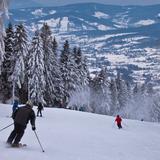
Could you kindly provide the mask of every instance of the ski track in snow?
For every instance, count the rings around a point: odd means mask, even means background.
[[[44,148],[45,152],[42,152],[35,135],[31,128],[29,123],[21,143],[26,143],[28,147],[20,148],[21,149],[13,148],[6,148],[5,142],[13,128],[12,126],[0,132],[0,160],[33,160],[37,159],[42,160],[106,160],[159,160],[160,156],[160,125],[156,123],[143,122],[139,121],[131,120],[123,120],[122,126],[125,127],[121,130],[117,129],[114,123],[114,117],[81,112],[76,111],[52,108],[45,108],[44,113],[44,118],[37,117],[36,121],[37,133]],[[0,104],[0,129],[12,123],[13,122],[11,118],[5,117],[10,115],[12,107],[11,105],[6,105]],[[35,107],[35,112],[37,107]]]

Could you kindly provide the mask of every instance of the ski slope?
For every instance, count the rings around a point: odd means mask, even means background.
[[[39,116],[36,120],[37,133],[44,148],[45,152],[42,152],[38,142],[34,133],[31,129],[31,127],[29,123],[21,143],[27,143],[28,146],[25,148],[6,148],[5,142],[13,128],[12,126],[0,132],[0,160],[68,160],[160,160],[160,124],[130,120],[123,120],[122,126],[125,127],[121,130],[117,129],[117,128],[114,124],[114,117],[112,117],[94,114],[62,109],[50,108],[45,108],[44,113],[43,111],[44,117],[40,118]],[[0,104],[0,129],[12,123],[12,119],[5,116],[10,115],[12,109],[11,105],[6,105]],[[36,106],[34,109],[36,110]]]

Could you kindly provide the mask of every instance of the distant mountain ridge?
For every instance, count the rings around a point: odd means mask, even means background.
[[[24,23],[29,31],[34,31],[42,26],[44,22],[48,23],[51,27],[53,34],[59,42],[63,43],[67,38],[73,47],[73,45],[79,45],[89,60],[90,71],[96,70],[103,66],[107,65],[110,73],[113,73],[114,70],[119,70],[124,73],[126,79],[136,82],[146,82],[151,81],[155,84],[159,84],[159,79],[160,75],[159,71],[160,57],[160,52],[159,48],[160,44],[160,5],[144,6],[122,6],[106,5],[94,3],[77,4],[55,7],[42,7],[18,9],[10,10],[10,21],[14,24],[22,22]]]
[[[24,0],[26,1],[22,0],[10,0],[10,8],[13,9],[23,8],[27,8],[31,7],[29,8],[34,7],[42,7],[42,4],[36,2],[32,0]]]

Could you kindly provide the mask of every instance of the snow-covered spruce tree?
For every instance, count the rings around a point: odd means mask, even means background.
[[[93,110],[93,112],[103,114],[109,114],[110,104],[109,88],[108,86],[109,84],[107,78],[107,74],[106,69],[102,69],[93,80],[90,81],[91,95],[91,99],[90,97],[91,102],[90,106]]]
[[[90,97],[91,95],[90,100],[90,105],[92,109],[92,112],[95,113],[100,113],[99,109],[99,105],[100,106],[102,102],[101,103],[100,95],[102,92],[101,83],[99,78],[97,74],[90,82]]]
[[[156,94],[154,94],[153,99],[153,105],[151,107],[151,113],[150,111],[151,115],[151,121],[156,122],[160,122],[160,94],[158,93]]]
[[[27,70],[26,69],[26,58],[28,53],[28,49],[27,34],[25,29],[23,25],[24,24],[20,24],[16,26],[16,28],[14,40],[14,52],[16,60],[15,60],[16,62],[12,76],[13,88],[13,99],[16,93],[17,95],[15,96],[19,96],[20,100],[23,102],[24,102],[28,99],[27,94],[28,96],[26,82],[27,81],[25,75]],[[18,90],[18,94],[17,92]]]
[[[55,37],[54,37],[51,43],[52,50],[56,58],[57,58],[58,54],[58,44]]]
[[[52,37],[52,33],[49,26],[45,23],[44,23],[42,28],[41,29],[41,36],[43,45],[44,57],[45,78],[46,83],[45,94],[45,100],[49,106],[50,105],[53,106],[58,97],[60,100],[60,98],[62,94],[60,94],[62,88],[61,81],[61,75],[57,59],[55,55],[56,55],[56,47],[58,46],[54,45],[53,44]]]
[[[73,56],[75,64],[74,67],[75,65],[75,71],[77,75],[77,85],[80,87],[82,84],[81,80],[82,76],[82,71],[81,73],[82,68],[81,64],[82,60],[82,55],[80,50],[79,54],[78,51],[77,47],[74,47],[73,50]]]
[[[89,69],[87,64],[88,62],[86,61],[88,61],[86,57],[83,57],[82,61],[82,65],[83,77],[84,78],[83,81],[83,85],[89,85],[90,76]]]
[[[47,23],[44,23],[41,29],[41,35],[43,48],[44,56],[44,73],[46,85],[45,91],[44,95],[45,93],[45,100],[48,105],[51,103],[50,100],[52,97],[52,89],[53,87],[51,74],[50,72],[52,71],[48,70],[48,65],[51,65],[47,63],[49,62],[48,61],[49,57],[52,51],[51,50],[51,45],[52,35],[51,37],[52,33],[51,30]]]
[[[153,85],[150,83],[148,83],[146,87],[146,92],[150,95],[156,94],[155,93],[155,92],[153,88]]]
[[[136,83],[132,90],[132,95],[128,102],[127,106],[124,111],[124,115],[127,119],[128,118],[136,119],[136,111],[137,113],[140,111],[138,111],[142,105],[140,102],[141,100],[142,102],[141,96],[142,98],[142,94],[141,90],[142,91],[140,86]]]
[[[127,91],[126,94],[125,93],[127,99],[126,100],[125,106],[123,107],[121,112],[122,114],[122,116],[126,117],[124,118],[129,118],[130,116],[129,117],[130,113],[130,105],[134,102],[132,101],[133,99],[133,91],[131,87],[131,84],[128,82],[126,82]]]
[[[89,74],[88,68],[86,62],[86,58],[84,57],[83,56],[80,48],[76,48],[76,46],[73,50],[75,65],[75,67],[76,71],[75,71],[77,74],[77,81],[79,86],[84,86],[88,85],[89,82],[87,81],[89,81],[88,76],[88,72]]]
[[[64,44],[62,52],[60,58],[60,65],[61,73],[63,81],[64,93],[63,97],[64,97],[63,99],[65,107],[68,103],[69,101],[70,93],[71,95],[73,91],[75,91],[77,84],[77,76],[75,72],[75,67],[73,59],[73,54],[71,52],[68,41],[67,40]]]
[[[64,90],[63,85],[60,68],[58,58],[58,44],[55,38],[54,36],[54,39],[52,41],[52,54],[50,56],[50,61],[47,62],[51,64],[51,68],[50,66],[51,70],[53,87],[53,97],[52,97],[54,101],[52,102],[54,102],[54,106],[59,106],[63,97]]]
[[[44,93],[46,85],[44,74],[44,53],[42,39],[41,39],[39,31],[36,31],[31,44],[29,54],[28,71],[28,89],[29,99],[33,99],[31,100],[35,103],[33,104],[38,104],[39,102],[44,103]]]
[[[2,63],[4,59],[4,52],[5,48],[4,44],[4,40],[3,38],[5,33],[4,28],[4,22],[3,22],[5,17],[8,16],[8,2],[10,1],[6,0],[1,0],[0,3],[0,73],[1,75],[1,71]]]
[[[4,40],[5,44],[5,49],[4,60],[2,64],[2,73],[1,77],[2,87],[2,93],[4,97],[3,99],[4,103],[7,99],[11,98],[12,94],[12,86],[11,75],[13,74],[13,70],[15,65],[15,61],[13,49],[14,47],[14,33],[13,28],[11,23],[10,22],[7,29],[6,27],[6,35]]]
[[[123,106],[124,108],[127,102],[128,98],[127,86],[125,82],[121,77],[120,73],[118,72],[116,80],[116,83],[118,94],[119,108],[120,106],[118,113],[121,109],[122,112]]]
[[[133,92],[134,92],[132,97],[129,100],[125,108],[123,108],[124,117],[133,119],[137,119],[141,120],[142,119],[147,121],[151,120],[151,112],[153,104],[153,99],[152,95],[148,94],[146,89],[145,85],[136,84],[135,88],[133,88]]]
[[[110,96],[111,98],[110,111],[109,115],[114,115],[118,112],[117,111],[120,107],[119,108],[118,94],[116,83],[115,79],[111,79],[111,82],[109,87],[110,89]]]
[[[76,83],[75,90],[72,90],[74,91],[70,93],[70,100],[68,106],[68,107],[72,109],[86,111],[90,111],[89,102],[90,95],[89,91],[88,82],[89,84],[88,72],[89,74],[87,66],[84,60],[85,60],[83,56],[80,48],[78,48],[74,47],[73,52],[74,66],[74,68],[73,72],[77,75],[74,77]]]
[[[98,76],[100,81],[100,85],[102,90],[102,94],[101,92],[99,99],[100,98],[102,102],[100,106],[99,105],[100,112],[103,114],[107,114],[107,116],[110,112],[110,106],[111,102],[110,93],[109,87],[110,83],[108,79],[107,72],[107,68],[102,68]]]

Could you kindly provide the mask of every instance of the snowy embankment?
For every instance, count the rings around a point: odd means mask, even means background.
[[[34,133],[31,128],[29,123],[24,136],[22,139],[22,143],[27,143],[28,147],[19,149],[15,148],[8,148],[5,146],[5,142],[8,136],[13,128],[13,126],[10,127],[1,132],[0,133],[0,160],[33,160],[37,159],[42,160],[160,160],[160,125],[156,123],[150,123],[138,121],[130,120],[123,120],[123,124],[124,128],[120,131],[114,124],[114,118],[112,117],[93,114],[75,111],[60,109],[49,109],[45,108],[44,113],[44,117],[36,119],[37,132],[45,151],[44,154],[41,150]],[[11,114],[11,106],[0,104],[0,129],[12,123],[12,119],[5,117]]]

